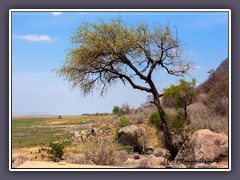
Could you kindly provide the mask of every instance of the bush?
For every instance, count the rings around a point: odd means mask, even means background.
[[[123,114],[120,118],[118,123],[118,127],[120,128],[131,125],[132,124],[128,118],[124,115]]]
[[[210,103],[210,109],[211,109],[213,113],[215,113],[219,115],[228,115],[228,98],[226,97],[220,97],[216,99],[215,102],[214,101],[211,105]]]
[[[185,134],[185,133],[189,131],[189,128],[188,130],[187,125],[189,125],[191,121],[188,117],[187,120],[184,115],[180,110],[175,117],[170,119],[169,124],[169,129],[176,134],[181,135],[181,136]]]
[[[114,149],[113,140],[108,138],[93,138],[91,139],[87,139],[83,141],[81,141],[82,143],[82,145],[78,147],[80,147],[80,151],[84,154],[85,160],[85,162],[92,162],[97,165],[115,165],[115,160]]]
[[[112,112],[114,115],[119,113],[120,109],[120,107],[116,106],[114,106]]]
[[[121,109],[123,112],[123,113],[127,115],[128,114],[130,114],[132,109],[128,103],[126,103],[122,105]]]
[[[155,126],[158,130],[162,130],[161,119],[160,120],[160,115],[158,111],[156,111],[152,113],[151,114],[149,118],[149,123]]]
[[[148,119],[146,118],[145,117],[145,116],[143,112],[136,112],[135,114],[131,114],[127,116],[133,123],[134,124],[141,124],[147,121],[144,119]]]
[[[63,142],[50,143],[49,148],[48,150],[47,148],[47,152],[49,156],[49,158],[55,162],[59,161],[63,159],[62,157],[64,153],[64,149],[69,143],[66,141],[61,141]]]
[[[189,115],[191,119],[191,122],[189,126],[195,131],[199,129],[209,129],[212,131],[219,133],[223,133],[228,134],[228,115],[220,115],[216,113],[213,113],[212,110],[202,103],[195,103],[189,106]]]

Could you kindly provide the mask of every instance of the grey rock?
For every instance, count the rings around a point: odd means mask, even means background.
[[[170,152],[167,150],[162,148],[158,148],[154,150],[153,153],[156,157],[163,157],[167,159],[170,157]]]
[[[228,136],[224,134],[219,134],[211,131],[207,129],[203,129],[197,131],[193,133],[189,140],[186,141],[181,148],[175,158],[175,161],[179,160],[180,158],[182,163],[187,162],[195,162],[191,164],[203,163],[208,164],[215,162],[213,161],[220,160],[220,162],[222,158],[228,156]],[[198,164],[198,168],[199,167],[201,166]]]

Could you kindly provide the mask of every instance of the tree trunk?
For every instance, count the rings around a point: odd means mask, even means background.
[[[177,154],[177,151],[173,144],[172,140],[172,136],[169,130],[167,125],[167,121],[164,110],[163,109],[160,103],[160,102],[159,98],[154,98],[155,105],[156,105],[160,115],[161,123],[164,136],[165,144],[166,144],[166,148],[170,151],[171,155],[170,159],[174,159]]]
[[[187,118],[187,105],[184,105],[184,111],[185,121]]]

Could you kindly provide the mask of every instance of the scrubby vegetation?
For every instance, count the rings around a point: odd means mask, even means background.
[[[224,116],[228,114],[228,104],[229,84],[229,71],[228,64],[229,64],[228,59],[224,60],[216,70],[210,70],[209,73],[209,78],[197,88],[199,99],[202,103],[208,107],[211,112],[218,115],[222,115]]]
[[[173,107],[177,109],[182,109],[183,111],[183,113],[178,113],[178,118],[182,118],[180,116],[184,115],[185,120],[186,119],[188,118],[187,113],[187,107],[191,104],[192,104],[195,99],[196,95],[196,80],[194,79],[191,80],[193,81],[188,82],[183,79],[180,79],[178,85],[172,85],[168,88],[165,88],[163,91],[163,104],[168,107]]]
[[[109,138],[99,137],[95,138],[94,138],[83,140],[82,139],[81,144],[78,144],[80,152],[84,154],[85,163],[86,162],[91,163],[91,162],[97,165],[115,165],[114,148],[113,139]]]
[[[122,115],[119,119],[118,126],[119,128],[131,125],[132,124],[129,120],[125,115]]]
[[[63,159],[64,151],[65,147],[70,143],[66,141],[62,141],[60,142],[51,142],[48,149],[47,148],[47,152],[49,156],[49,158],[55,162],[59,161]]]
[[[160,148],[166,149],[166,146],[160,114],[156,107],[152,103],[153,99],[150,95],[140,107],[134,108],[127,103],[120,106],[114,106],[112,110],[112,114],[104,116],[103,115],[91,116],[87,115],[81,116],[65,117],[29,118],[14,118],[12,122],[12,139],[14,152],[23,152],[29,148],[28,155],[22,155],[25,157],[24,161],[29,160],[50,160],[55,162],[62,160],[71,163],[99,165],[112,165],[121,166],[128,158],[137,159],[141,156],[146,157],[151,154],[153,154],[153,150]],[[161,99],[165,113],[166,118],[168,119],[167,124],[172,135],[174,145],[178,151],[181,148],[184,141],[195,131],[201,129],[209,129],[214,132],[228,134],[228,71],[222,70],[220,74],[218,70],[210,72],[209,79],[199,86],[195,88],[195,80],[188,82],[182,79],[176,84],[164,89]],[[134,141],[125,146],[119,143],[119,129],[130,126],[133,129],[127,129],[130,133],[129,138]],[[23,162],[20,158],[18,163],[16,160],[15,164],[20,164]],[[88,134],[94,130],[94,137]],[[37,151],[33,148],[37,147]],[[71,144],[66,143],[71,141]]]
[[[162,130],[162,128],[160,116],[158,111],[156,111],[152,113],[151,114],[149,118],[149,123],[155,126],[158,130]]]

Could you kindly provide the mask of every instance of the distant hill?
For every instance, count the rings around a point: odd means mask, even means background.
[[[216,74],[216,76],[218,76],[224,73],[227,73],[228,75],[229,69],[229,59],[227,58],[223,61],[222,62],[218,67],[215,72]]]
[[[216,69],[216,70],[213,69],[209,71],[209,75],[208,79],[199,86],[197,88],[197,92],[200,96],[199,95],[201,101],[214,113],[218,114],[219,115],[228,115],[228,111],[229,103],[228,105],[229,93],[229,60],[227,57]]]
[[[226,59],[222,61],[220,65],[216,68],[216,70],[213,69],[209,71],[209,75],[208,79],[201,84],[197,87],[197,92],[200,93],[208,93],[212,87],[215,82],[217,81],[221,81],[222,77],[224,76],[228,78],[229,68],[229,60],[227,57]]]

